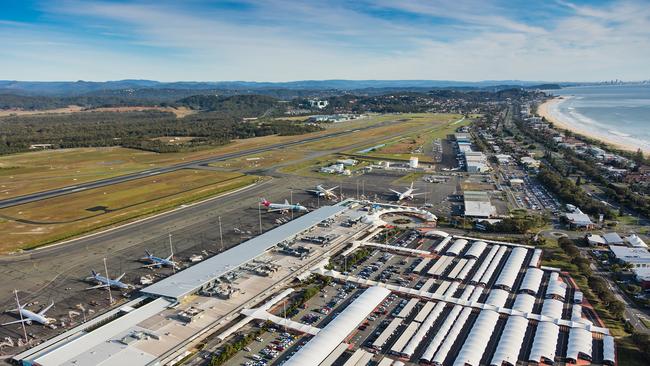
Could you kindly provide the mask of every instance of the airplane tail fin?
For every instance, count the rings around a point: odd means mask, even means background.
[[[290,204],[288,200],[286,198],[284,204],[287,205],[289,205]]]
[[[262,205],[266,206],[267,207],[271,206],[270,205],[270,202],[264,198],[261,198],[261,201]]]
[[[96,272],[93,270],[91,270],[92,276],[95,277],[98,275],[97,272]]]
[[[145,249],[144,251],[146,255],[146,256],[151,257],[152,256],[150,252],[149,251]]]

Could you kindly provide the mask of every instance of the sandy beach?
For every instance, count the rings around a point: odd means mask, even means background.
[[[594,128],[586,125],[575,123],[571,123],[562,119],[561,114],[557,112],[557,105],[569,97],[556,97],[545,102],[537,107],[537,114],[542,117],[559,129],[569,130],[575,133],[597,140],[604,142],[618,149],[630,151],[636,151],[640,148],[646,155],[650,153],[650,146],[633,138],[626,136],[620,136],[613,134],[606,130]]]

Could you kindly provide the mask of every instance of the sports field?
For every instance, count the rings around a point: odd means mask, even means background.
[[[175,207],[187,203],[245,186],[253,183],[260,178],[237,173],[202,170],[182,170],[175,172],[158,175],[105,187],[57,197],[45,200],[7,208],[0,210],[0,236],[4,239],[0,244],[0,252],[5,253],[21,249],[27,249],[120,223]]]

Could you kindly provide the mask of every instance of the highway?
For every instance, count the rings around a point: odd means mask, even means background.
[[[208,158],[194,160],[160,168],[146,170],[139,172],[114,177],[60,188],[6,199],[0,201],[0,209],[32,202],[78,192],[125,182],[155,175],[167,173],[200,165],[206,165],[212,163],[268,151],[281,148],[285,148],[358,132],[383,126],[393,122],[385,122],[352,130],[345,130],[317,136],[310,137],[290,142],[275,144],[263,147],[239,151]]]

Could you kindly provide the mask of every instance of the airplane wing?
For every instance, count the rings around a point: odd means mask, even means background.
[[[423,192],[419,193],[411,193],[411,196],[422,195],[425,193]]]
[[[22,320],[18,320],[5,323],[1,324],[2,326],[6,326],[8,325],[22,323],[27,321],[31,319],[24,319]]]
[[[390,191],[398,195],[401,195],[402,193],[403,192],[399,192],[395,190],[391,189],[389,189]]]
[[[167,257],[166,260],[170,261],[172,259],[173,255],[174,254],[169,254],[171,255]]]
[[[339,187],[340,186],[337,186],[327,189],[327,191],[331,191]]]
[[[287,211],[287,209],[285,208],[279,208],[275,209],[268,209],[267,212],[274,212],[283,211]]]
[[[94,286],[86,288],[86,290],[96,289],[101,288],[105,288],[109,286],[110,285],[104,284],[103,283],[101,284]]]
[[[150,264],[144,265],[140,268],[145,268],[160,267],[161,265],[161,263],[152,263]]]
[[[116,281],[120,281],[125,275],[125,273],[124,273],[115,279],[114,280]]]
[[[52,303],[40,311],[38,314],[39,315],[43,316],[54,304],[53,300]]]

